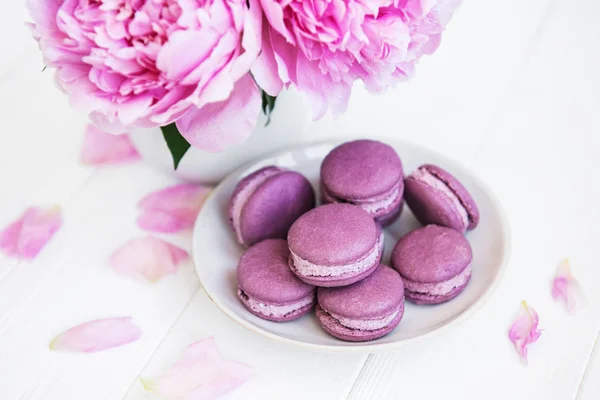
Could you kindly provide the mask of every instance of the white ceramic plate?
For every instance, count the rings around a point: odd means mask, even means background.
[[[320,165],[329,151],[344,141],[335,141],[306,145],[272,155],[238,169],[223,181],[212,193],[206,201],[196,221],[193,238],[193,257],[196,270],[205,291],[215,304],[234,321],[255,332],[273,339],[304,346],[329,350],[369,352],[395,348],[420,338],[426,337],[456,325],[470,316],[485,302],[499,284],[508,261],[510,245],[509,226],[502,208],[489,188],[469,171],[446,157],[421,147],[403,142],[385,140],[400,154],[406,175],[423,163],[436,164],[450,171],[465,185],[478,204],[481,215],[479,226],[467,234],[474,253],[472,278],[466,289],[456,298],[448,303],[432,306],[417,306],[407,301],[403,318],[398,327],[390,334],[374,341],[359,343],[344,342],[328,335],[321,329],[315,316],[311,314],[291,322],[279,323],[263,320],[246,311],[236,296],[236,269],[237,263],[244,250],[237,242],[228,224],[227,217],[228,202],[236,184],[241,178],[262,167],[269,165],[277,165],[298,171],[306,176],[317,191]],[[404,207],[401,217],[397,222],[386,228],[386,252],[383,261],[388,264],[390,253],[397,239],[419,226],[408,208]]]

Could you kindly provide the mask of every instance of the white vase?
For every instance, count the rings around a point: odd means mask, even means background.
[[[311,140],[316,134],[308,105],[304,103],[302,98],[293,90],[288,90],[281,93],[277,98],[270,123],[266,125],[267,118],[261,113],[254,131],[245,142],[217,153],[208,152],[192,147],[186,153],[179,164],[178,169],[174,172],[172,158],[162,135],[160,128],[140,129],[130,132],[132,142],[144,161],[163,170],[172,172],[180,178],[194,182],[213,184],[219,181],[239,166],[266,153]]]

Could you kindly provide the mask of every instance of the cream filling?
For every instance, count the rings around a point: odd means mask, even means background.
[[[466,209],[457,196],[445,183],[423,168],[415,170],[411,176],[415,179],[430,186],[446,195],[455,207],[459,214],[465,229],[469,226],[469,217]]]
[[[404,279],[405,289],[414,293],[421,293],[429,295],[445,295],[451,292],[455,288],[460,286],[467,282],[471,275],[472,271],[471,265],[469,265],[458,275],[448,280],[437,283],[422,283]]]
[[[333,313],[329,313],[329,315],[337,320],[340,324],[344,326],[352,329],[363,330],[375,330],[383,328],[390,324],[398,314],[400,311],[400,306],[393,313],[388,316],[378,319],[374,319],[366,320],[345,318]]]
[[[249,308],[259,314],[272,317],[280,318],[314,303],[314,294],[312,293],[308,296],[296,302],[285,305],[272,305],[263,303],[249,296],[239,288],[238,291],[238,295],[242,302]]]
[[[245,205],[249,199],[262,183],[264,183],[268,178],[281,172],[280,170],[270,170],[272,171],[267,171],[251,180],[245,186],[236,196],[233,200],[232,211],[232,223],[239,243],[243,244],[244,242],[241,233],[241,214]]]
[[[385,209],[392,205],[398,198],[400,194],[400,181],[395,186],[395,187],[382,197],[374,200],[343,199],[334,196],[324,188],[322,190],[325,197],[329,202],[345,202],[359,206],[372,215],[376,214],[379,210]]]
[[[354,201],[354,203],[362,208],[370,214],[374,214],[383,209],[387,208],[393,204],[397,199],[399,195],[399,186],[395,186],[397,187],[387,196],[381,199],[374,201]]]
[[[380,246],[379,241],[376,244],[366,257],[354,263],[349,264],[328,266],[314,264],[302,258],[290,250],[294,267],[299,274],[303,276],[314,276],[318,277],[333,276],[337,276],[349,273],[357,273],[365,271],[376,263],[380,256]]]

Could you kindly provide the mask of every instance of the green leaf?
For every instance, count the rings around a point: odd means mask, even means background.
[[[276,100],[276,96],[271,96],[268,94],[263,90],[262,93],[262,108],[263,112],[267,117],[267,121],[265,125],[268,125],[270,122],[271,114],[274,108]]]
[[[175,123],[171,123],[171,124],[161,127],[162,133],[173,159],[174,169],[176,170],[181,160],[187,151],[190,147],[190,145],[187,141],[181,134],[178,130]]]

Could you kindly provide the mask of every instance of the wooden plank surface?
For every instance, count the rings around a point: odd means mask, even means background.
[[[600,192],[589,181],[599,173],[600,87],[598,50],[600,4],[593,0],[507,2],[466,2],[451,24],[437,55],[422,61],[415,80],[381,96],[370,96],[357,87],[347,114],[335,121],[327,119],[314,126],[324,136],[355,134],[400,137],[432,147],[470,166],[494,188],[509,214],[513,231],[513,257],[504,282],[489,304],[457,330],[394,352],[366,356],[317,353],[266,340],[235,325],[211,304],[201,290],[189,263],[177,274],[151,287],[116,275],[106,265],[105,259],[118,244],[143,233],[135,227],[136,203],[145,193],[175,182],[173,178],[141,164],[95,169],[77,164],[84,119],[71,111],[63,94],[55,89],[50,71],[41,72],[41,58],[22,21],[27,15],[21,3],[8,4],[0,16],[1,41],[0,80],[0,113],[4,131],[0,144],[0,226],[4,226],[30,204],[62,204],[66,225],[33,263],[19,263],[0,257],[0,399],[151,399],[140,386],[138,376],[155,373],[172,363],[187,344],[213,334],[225,356],[255,366],[258,376],[229,395],[231,399],[308,398],[393,399],[408,397],[458,399],[571,399],[596,400],[600,395],[600,351],[593,349],[600,330],[599,299],[590,284],[599,281],[594,244],[598,242]],[[134,345],[94,355],[67,355],[48,352],[48,341],[64,328],[91,318],[131,314],[144,330],[144,337]],[[569,318],[549,297],[549,281],[558,260],[571,256],[574,271],[590,295],[590,307],[578,316]],[[544,335],[531,349],[529,367],[520,366],[505,333],[523,297],[540,312]],[[189,250],[189,234],[167,238]]]

